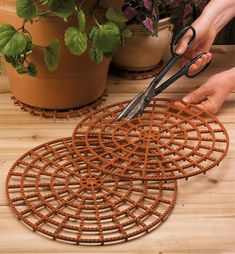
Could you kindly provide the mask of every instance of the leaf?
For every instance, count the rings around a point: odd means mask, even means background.
[[[98,31],[98,27],[93,27],[90,31],[88,35],[91,40],[93,40],[94,37],[96,32]]]
[[[21,17],[26,20],[29,20],[35,18],[39,13],[39,9],[36,7],[35,2],[34,0],[17,0],[16,3],[16,7],[17,15]]]
[[[58,39],[54,39],[44,50],[45,56],[45,61],[49,70],[49,71],[53,71],[57,69],[58,67],[59,60],[60,44]]]
[[[122,33],[122,37],[126,38],[130,38],[132,35],[132,31],[128,28],[127,28],[123,30]]]
[[[33,46],[31,38],[27,36],[27,43],[25,48],[25,52],[28,54],[32,52],[33,48]]]
[[[27,72],[27,68],[22,65],[21,65],[17,68],[17,72],[20,74],[28,73]]]
[[[94,47],[95,47],[105,53],[111,53],[113,52],[120,46],[121,42],[121,35],[118,26],[111,22],[109,22],[105,24],[100,26],[99,27],[95,33],[94,36],[93,41]]]
[[[5,56],[6,63],[7,62],[11,64],[12,64],[13,67],[16,67],[16,60],[14,56],[6,55]]]
[[[143,20],[143,24],[145,28],[147,31],[148,32],[152,35],[155,35],[156,31],[155,29],[153,20],[147,17],[146,17],[144,21]]]
[[[37,74],[37,72],[35,64],[34,64],[31,62],[28,64],[27,71],[30,76],[35,77]]]
[[[106,12],[106,14],[105,15],[108,20],[116,22],[122,22],[124,23],[128,21],[124,15],[123,15],[122,11],[113,9],[111,6]]]
[[[78,24],[79,22],[78,27],[80,32],[84,32],[86,27],[86,18],[84,13],[81,9],[78,13],[77,17],[78,19]]]
[[[82,33],[79,29],[74,27],[71,27],[67,29],[65,33],[65,43],[68,49],[69,49],[71,53],[77,55],[81,55],[86,51],[87,47],[87,37],[86,33]]]
[[[9,55],[14,56],[18,54],[23,51],[26,47],[27,43],[27,37],[21,33],[20,33],[12,26],[8,24],[3,24],[5,25],[0,26],[0,52],[4,54],[5,55]]]
[[[49,10],[51,10],[58,16],[62,18],[67,18],[72,15],[72,14],[75,9],[75,0],[51,0],[48,5]]]
[[[97,64],[101,62],[103,59],[103,52],[98,49],[94,47],[92,47],[89,52],[91,58],[93,62],[97,63]]]

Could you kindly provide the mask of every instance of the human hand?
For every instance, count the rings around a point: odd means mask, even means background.
[[[212,113],[216,113],[224,102],[227,97],[231,91],[235,88],[235,68],[231,69],[217,74],[212,76],[203,84],[197,89],[190,93],[186,95],[183,99],[184,102],[194,104],[204,110],[208,111]],[[180,105],[177,102],[177,106],[183,106],[181,105]]]
[[[212,56],[210,52],[209,52],[214,40],[216,36],[216,32],[214,31],[209,23],[205,23],[205,22],[202,24],[201,20],[197,19],[192,25],[195,29],[196,31],[196,35],[195,40],[192,45],[188,48],[187,47],[188,44],[192,36],[192,31],[188,30],[186,34],[183,37],[178,43],[176,51],[177,54],[183,55],[183,56],[178,62],[180,66],[181,67],[182,67],[188,62],[198,55],[203,52],[207,53],[200,58],[190,67],[189,72],[190,73],[196,72],[201,69],[210,61]]]
[[[187,62],[192,59],[197,55],[203,52],[207,52],[204,56],[197,60],[197,62],[190,67],[189,72],[195,72],[200,69],[201,69],[209,62],[211,58],[211,54],[209,52],[212,44],[216,36],[219,32],[231,19],[235,17],[235,9],[234,0],[228,0],[224,1],[218,0],[211,0],[207,5],[200,16],[195,20],[192,24],[196,31],[196,37],[194,42],[187,50],[187,45],[192,35],[192,31],[189,30],[178,43],[178,47],[176,51],[179,54],[184,54],[183,58],[179,62],[181,67]]]

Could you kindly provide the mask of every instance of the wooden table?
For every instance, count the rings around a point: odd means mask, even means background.
[[[108,246],[94,247],[78,246],[60,243],[47,239],[31,231],[15,218],[8,207],[5,192],[5,179],[12,164],[20,155],[37,145],[56,138],[70,136],[79,119],[75,118],[68,120],[59,120],[43,119],[22,111],[14,105],[10,98],[7,78],[0,75],[0,196],[0,253],[106,253],[140,254],[193,253],[197,254],[202,253],[235,253],[235,102],[235,93],[231,94],[218,114],[218,118],[226,127],[230,137],[230,146],[228,155],[218,167],[211,170],[205,175],[201,175],[191,178],[187,181],[183,180],[178,181],[179,190],[176,205],[173,212],[166,222],[149,234],[130,242]],[[180,98],[186,93],[199,85],[211,75],[224,70],[234,65],[235,59],[235,46],[217,47],[214,63],[207,72],[189,83],[186,78],[182,78],[162,94],[163,97]],[[145,88],[150,80],[134,81],[121,79],[110,75],[108,79],[108,97],[105,105],[132,98],[134,94]]]

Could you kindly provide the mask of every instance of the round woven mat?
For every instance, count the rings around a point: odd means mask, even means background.
[[[103,172],[125,178],[130,179],[155,180],[167,180],[185,178],[198,174],[203,173],[217,165],[226,155],[228,148],[229,139],[226,131],[222,124],[218,121],[214,115],[204,112],[195,106],[187,104],[182,107],[178,107],[172,102],[166,99],[154,99],[146,109],[142,115],[130,121],[123,119],[120,123],[115,123],[115,119],[126,106],[128,102],[122,102],[99,109],[92,114],[84,118],[77,126],[73,134],[73,139],[74,147],[80,159],[81,159],[89,165]]]
[[[84,162],[78,159],[73,149],[71,138],[65,138],[46,143],[35,148],[26,153],[17,160],[10,170],[7,178],[6,187],[7,195],[10,207],[18,219],[34,231],[53,239],[72,243],[81,244],[95,245],[116,243],[133,239],[142,235],[154,229],[165,220],[172,210],[175,204],[177,187],[175,181],[167,182],[154,182],[120,179],[114,176],[110,176],[95,169],[87,166]]]
[[[22,102],[13,96],[11,98],[15,105],[19,106],[22,110],[28,112],[33,115],[42,117],[47,118],[55,118],[53,119],[62,118],[66,118],[68,119],[72,117],[78,117],[91,113],[95,109],[100,106],[106,101],[107,94],[105,91],[104,94],[99,98],[93,102],[85,106],[76,108],[60,110],[49,109],[45,109],[28,105]]]
[[[163,66],[163,61],[161,61],[157,66],[153,68],[148,70],[144,70],[138,71],[128,70],[122,69],[117,66],[113,64],[111,64],[110,68],[110,72],[122,78],[128,79],[131,80],[138,80],[149,79],[155,77],[161,70]]]

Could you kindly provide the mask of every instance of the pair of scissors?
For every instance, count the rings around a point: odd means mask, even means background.
[[[160,93],[183,75],[187,76],[188,78],[192,78],[198,75],[202,72],[209,66],[210,62],[209,62],[201,69],[199,69],[197,73],[191,74],[189,73],[189,69],[191,65],[195,63],[201,57],[207,53],[203,52],[199,54],[190,61],[184,65],[185,66],[163,83],[159,84],[162,79],[166,74],[174,65],[178,59],[182,58],[184,54],[177,54],[176,52],[177,44],[179,41],[185,34],[188,30],[192,30],[192,35],[187,46],[188,49],[192,45],[196,37],[196,33],[195,29],[191,26],[187,26],[180,31],[173,39],[170,46],[172,57],[169,61],[163,68],[159,74],[153,79],[145,91],[140,93],[135,97],[129,103],[125,108],[118,116],[115,121],[118,122],[124,118],[130,120],[135,117],[142,113],[143,113],[144,109],[148,106],[153,97]]]

